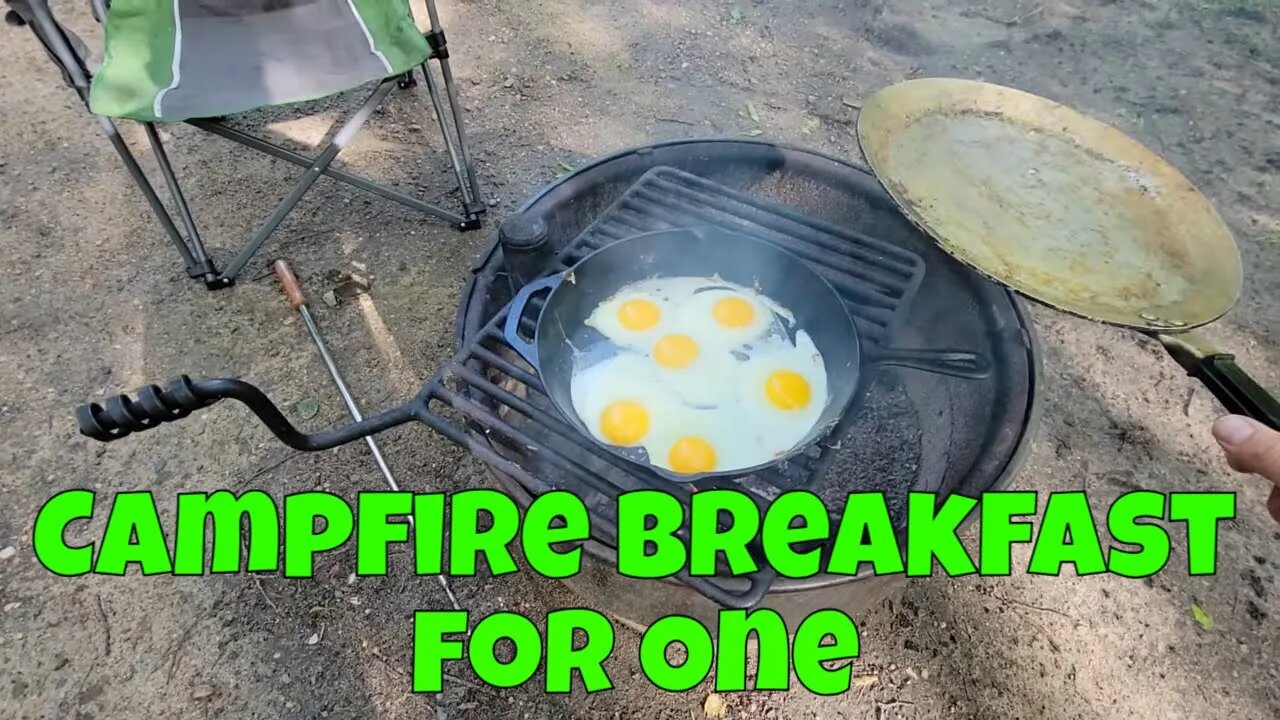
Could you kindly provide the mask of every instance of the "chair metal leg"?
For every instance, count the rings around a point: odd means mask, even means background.
[[[468,185],[467,178],[459,154],[450,135],[450,128],[445,116],[440,95],[435,83],[429,64],[425,61],[421,67],[425,79],[425,83],[435,117],[440,127],[445,144],[460,192],[462,196],[464,210],[468,215],[472,213],[476,200],[472,190]]]
[[[428,90],[457,174],[459,184],[464,200],[464,209],[469,218],[473,218],[478,222],[478,217],[486,211],[466,136],[461,107],[450,65],[447,44],[434,0],[424,0],[428,15],[429,29],[427,40],[432,49],[432,56],[439,64],[459,149],[454,150],[453,144],[430,69],[430,59],[422,65]],[[461,154],[461,170],[457,157]],[[466,201],[469,194],[471,201],[470,206]]]
[[[207,282],[216,277],[216,271],[205,255],[195,232],[193,223],[187,226],[196,248],[195,254],[187,244],[115,124],[110,119],[99,117],[99,124],[156,217],[165,233],[179,254],[189,275],[194,278],[203,278]],[[42,1],[30,3],[32,27],[38,38],[48,49],[77,93],[87,105],[88,101],[89,76],[67,39],[54,19],[46,3]],[[185,205],[171,170],[156,137],[153,141],[153,148],[157,148],[157,158],[178,204],[180,211],[184,211],[184,223],[188,220]]]
[[[154,123],[143,123],[145,132],[186,232],[190,250],[195,262],[195,270],[208,282],[215,280],[218,274],[205,249],[193,217]]]
[[[222,273],[219,279],[223,286],[230,286],[243,268],[284,220],[314,183],[324,172],[340,152],[351,140],[372,115],[376,107],[389,93],[397,81],[394,77],[382,82],[355,113],[338,131],[331,142],[311,164],[303,176],[260,229]]]
[[[458,97],[448,58],[448,56],[437,58],[440,66],[445,89],[453,119],[464,168],[466,172],[472,195],[478,205],[483,209],[483,202],[479,184],[470,152],[463,121],[461,107]]]
[[[107,118],[98,118],[104,132],[113,146],[173,245],[181,257],[187,270],[188,275],[194,278],[203,278],[207,282],[213,279],[216,273],[206,257],[203,264],[197,261],[178,230],[150,182],[144,173],[113,122]]]

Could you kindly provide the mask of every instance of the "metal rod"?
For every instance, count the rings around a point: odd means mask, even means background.
[[[283,259],[275,263],[274,269],[291,303],[300,314],[308,331],[311,336],[343,402],[353,420],[360,422],[363,418],[362,414],[330,352],[311,313],[300,286],[288,265]],[[377,443],[372,436],[366,436],[365,441],[379,469],[384,476],[388,486],[394,492],[401,492],[400,487],[388,465]],[[436,576],[455,610],[461,610],[460,606],[443,574]],[[416,526],[411,512],[407,517],[411,531],[416,534]]]
[[[260,229],[222,273],[222,279],[232,279],[238,274],[284,220],[338,154],[372,115],[376,107],[394,87],[395,79],[389,79],[380,84],[357,111],[338,131],[331,142],[313,162],[290,193],[280,204]]]
[[[328,349],[322,338],[318,327],[307,305],[299,307],[299,312],[315,344],[344,404],[355,421],[360,422],[363,417]],[[373,437],[366,437],[365,441],[379,469],[385,477],[390,488],[399,493],[400,488],[387,464],[378,444]]]
[[[452,224],[459,225],[465,222],[466,218],[390,188],[337,168],[326,167],[321,174],[351,186],[422,212],[433,215]],[[314,160],[279,145],[215,121],[194,119],[186,122],[195,127],[301,167],[310,167]]]

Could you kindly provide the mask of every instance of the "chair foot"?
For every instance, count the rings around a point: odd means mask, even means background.
[[[208,276],[203,277],[206,288],[211,291],[215,291],[230,288],[234,286],[236,282],[235,278],[219,275],[210,277]]]

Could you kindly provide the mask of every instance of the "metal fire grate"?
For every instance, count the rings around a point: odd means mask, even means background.
[[[582,495],[592,513],[593,534],[608,542],[616,542],[617,525],[611,509],[619,494],[640,489],[660,489],[687,503],[693,492],[708,487],[731,487],[749,492],[763,505],[778,491],[807,487],[818,477],[828,446],[817,442],[804,454],[750,478],[738,481],[711,481],[701,486],[677,485],[604,452],[561,417],[552,406],[538,378],[508,348],[501,332],[509,310],[504,308],[473,336],[425,390],[431,412],[460,413],[472,435],[466,436],[455,427],[436,427],[512,477],[535,496],[559,488]],[[612,242],[644,232],[696,225],[712,225],[756,236],[796,254],[824,276],[844,299],[862,334],[871,343],[885,343],[924,279],[924,262],[919,256],[893,245],[810,218],[773,203],[762,201],[678,170],[660,167],[649,171],[584,232],[560,252],[547,274],[568,268],[589,253]],[[769,569],[749,578],[748,588],[735,590],[709,578],[679,578],[722,605],[743,607],[757,604],[777,576]],[[536,321],[530,316],[520,320],[525,331],[531,333]],[[761,491],[761,483],[774,491]]]
[[[926,266],[920,256],[892,244],[818,220],[778,204],[767,202],[674,168],[660,167],[650,170],[585,231],[557,255],[557,266],[547,272],[566,269],[593,251],[621,239],[642,233],[698,225],[709,225],[755,236],[774,244],[803,259],[832,285],[845,301],[863,339],[878,344],[891,337],[897,323],[909,308],[924,276]]]

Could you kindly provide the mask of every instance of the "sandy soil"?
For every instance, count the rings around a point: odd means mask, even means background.
[[[348,582],[349,554],[328,558],[313,582],[260,577],[62,579],[42,571],[29,549],[32,520],[42,501],[62,489],[185,491],[256,487],[279,493],[322,487],[349,495],[382,482],[362,445],[301,457],[279,446],[238,407],[218,407],[192,420],[105,447],[77,436],[69,412],[76,403],[185,372],[197,376],[240,375],[260,384],[285,405],[319,399],[315,428],[341,421],[344,413],[302,329],[265,274],[265,259],[287,255],[314,296],[327,288],[326,275],[362,262],[376,278],[369,300],[315,308],[335,353],[366,410],[406,396],[450,353],[457,292],[485,233],[461,233],[323,180],[235,290],[212,294],[185,278],[136,190],[27,30],[4,27],[0,55],[0,459],[0,546],[17,550],[0,564],[0,716],[25,718],[234,717],[700,718],[707,688],[676,696],[659,695],[636,673],[635,635],[623,630],[611,669],[615,692],[564,697],[474,688],[465,673],[440,697],[409,693],[410,612],[447,604],[434,580],[410,576],[402,562],[391,578]],[[746,102],[758,107],[764,135],[856,159],[853,105],[884,84],[921,74],[983,78],[1053,97],[1118,125],[1169,158],[1215,201],[1239,239],[1249,276],[1239,306],[1208,332],[1269,386],[1280,389],[1280,15],[1273,0],[1030,0],[868,2],[457,0],[442,7],[483,181],[501,215],[568,165],[618,148],[660,138],[742,133]],[[1018,488],[1087,491],[1099,502],[1131,490],[1240,490],[1241,512],[1224,530],[1218,576],[1191,578],[1175,567],[1148,581],[1032,577],[921,581],[862,619],[864,649],[855,671],[878,679],[842,697],[754,693],[727,697],[730,717],[806,718],[975,717],[1275,717],[1280,715],[1280,530],[1264,513],[1262,483],[1229,474],[1206,432],[1219,408],[1149,342],[1037,308],[1046,364],[1044,427]],[[297,171],[184,127],[164,129],[206,236],[223,259],[270,210]],[[422,97],[399,92],[341,163],[433,196],[448,191],[447,161]],[[422,428],[387,433],[382,446],[403,483],[415,489],[455,490],[488,485],[478,464]],[[580,602],[556,582],[522,575],[454,580],[459,599],[477,614],[512,608],[533,615]],[[316,120],[289,114],[254,115],[245,122],[307,148],[355,96],[314,105]],[[53,3],[93,43],[99,38],[83,2]],[[1192,618],[1191,603],[1202,605],[1215,621],[1207,631]],[[77,534],[86,541],[102,533],[99,517]],[[137,127],[127,135],[152,168]]]

